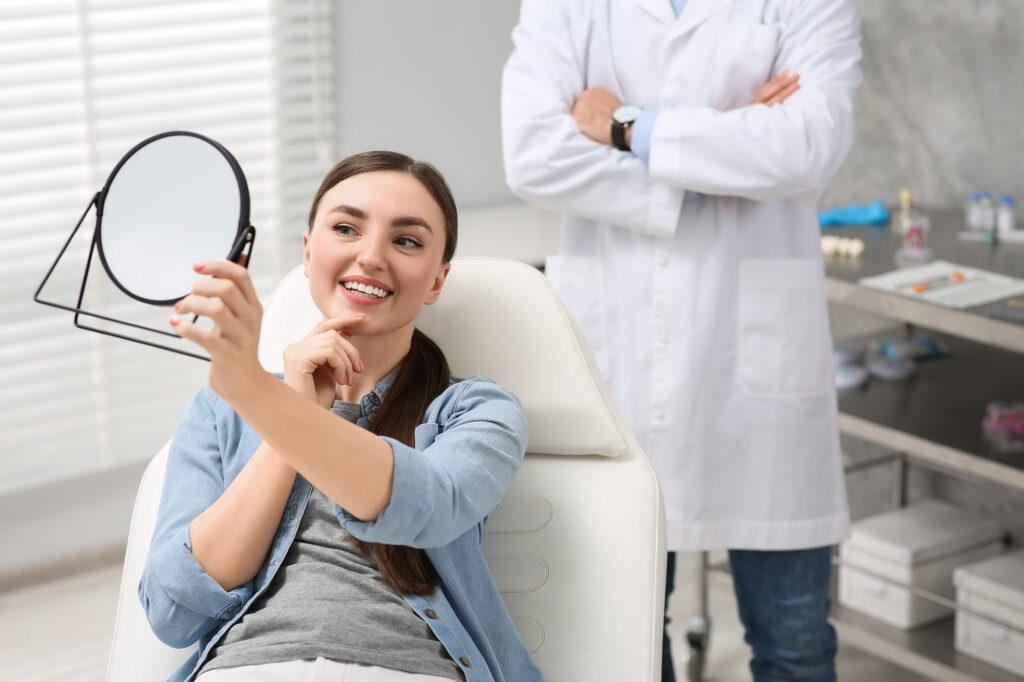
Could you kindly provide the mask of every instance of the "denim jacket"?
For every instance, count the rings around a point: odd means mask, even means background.
[[[440,583],[432,596],[404,596],[409,605],[426,621],[469,682],[544,680],[517,632],[488,570],[480,546],[484,521],[500,502],[520,466],[528,439],[527,423],[520,404],[511,392],[481,376],[454,383],[431,403],[415,434],[415,448],[385,437],[394,452],[393,492],[390,502],[375,521],[363,523],[338,506],[338,521],[350,534],[364,541],[406,545],[426,550]],[[170,680],[191,680],[221,637],[269,586],[297,532],[312,486],[297,474],[280,523],[263,565],[251,582],[227,592],[201,568],[191,552],[189,523],[218,499],[261,443],[261,438],[208,386],[198,393],[177,429],[171,445],[155,531],[139,587],[139,597],[157,638],[178,649],[199,643],[195,653]],[[362,399],[358,425],[366,429],[394,377],[387,377]]]

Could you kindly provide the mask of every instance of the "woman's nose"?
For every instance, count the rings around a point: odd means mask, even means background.
[[[363,241],[362,246],[357,257],[358,264],[368,269],[383,269],[386,263],[385,254],[386,245],[382,240],[370,238]]]

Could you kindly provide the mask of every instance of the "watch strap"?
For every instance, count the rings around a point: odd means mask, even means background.
[[[626,131],[633,124],[633,120],[626,123],[621,123],[613,119],[611,123],[611,136],[612,144],[618,149],[624,151],[630,151],[630,148],[626,141]]]

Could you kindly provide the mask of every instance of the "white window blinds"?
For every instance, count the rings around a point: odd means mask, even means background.
[[[88,0],[6,0],[0,3],[0,492],[149,457],[167,439],[209,369],[205,362],[76,329],[69,313],[34,303],[31,296],[90,199],[101,187],[117,160],[140,140],[166,130],[195,130],[224,144],[240,162],[250,187],[252,224],[258,229],[251,270],[261,295],[266,295],[286,269],[299,262],[301,233],[309,201],[332,159],[330,23],[328,0],[213,0],[191,1]],[[64,303],[75,302],[93,223],[91,213],[44,291],[44,297]],[[104,273],[94,259],[89,285]]]

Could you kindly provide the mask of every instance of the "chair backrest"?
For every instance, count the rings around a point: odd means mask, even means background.
[[[442,347],[456,376],[485,375],[514,391],[523,403],[531,427],[527,458],[507,495],[484,528],[483,551],[517,629],[547,679],[552,682],[660,680],[664,582],[664,513],[660,489],[651,467],[609,397],[590,354],[574,322],[543,275],[526,265],[502,259],[456,259],[440,300],[422,312],[417,325]],[[165,679],[191,652],[170,650],[151,634],[135,593],[153,528],[166,458],[166,447],[153,459],[143,479],[132,520],[108,681]],[[300,267],[284,277],[265,305],[259,358],[266,369],[279,372],[283,348],[306,334],[322,317],[313,303]]]

